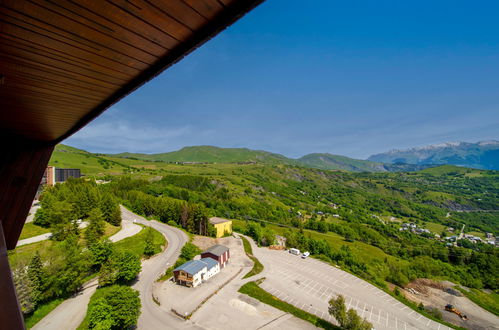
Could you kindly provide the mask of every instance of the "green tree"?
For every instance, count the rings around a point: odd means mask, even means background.
[[[150,227],[149,226],[146,230],[145,245],[143,254],[147,257],[149,257],[155,254],[154,237],[153,233],[153,229]]]
[[[100,203],[100,209],[102,210],[103,218],[105,221],[115,226],[120,226],[122,218],[121,217],[121,211],[119,205],[109,193],[103,193]]]
[[[114,285],[108,288],[103,289],[105,292],[102,297],[93,301],[89,305],[89,316],[90,320],[89,324],[89,328],[94,329],[126,329],[135,325],[136,325],[140,312],[141,305],[138,291],[134,290],[127,286]]]
[[[42,296],[47,279],[47,275],[44,268],[40,255],[38,251],[36,251],[34,256],[32,257],[28,266],[27,272],[31,288],[31,294],[33,302],[35,305],[43,300],[43,296]]]
[[[71,204],[65,201],[55,201],[47,210],[47,218],[50,225],[53,236],[51,237],[55,240],[59,241],[63,240],[71,233],[78,235],[78,227],[75,220],[76,220],[73,210],[73,208]]]
[[[331,314],[343,328],[347,321],[347,313],[345,304],[345,300],[343,296],[339,295],[336,299],[331,299],[329,302],[329,314]]]
[[[372,324],[361,318],[354,309],[349,309],[348,312],[345,305],[345,301],[344,296],[340,295],[335,299],[331,299],[329,303],[329,312],[338,322],[342,329],[355,330],[367,330],[372,329]]]
[[[118,282],[126,283],[136,278],[141,270],[141,265],[139,257],[132,253],[127,251],[121,252],[122,251],[113,253],[108,261],[102,267],[99,276],[99,285],[103,286],[112,284]]]
[[[89,318],[89,329],[110,330],[117,326],[115,321],[112,308],[104,298],[99,298],[91,303],[88,308]]]
[[[95,208],[89,211],[89,215],[87,219],[88,225],[85,230],[85,237],[88,246],[98,242],[103,235],[105,230],[103,217],[100,209]]]
[[[32,294],[32,287],[30,283],[29,277],[26,270],[24,266],[22,266],[17,268],[12,271],[13,280],[16,290],[17,297],[23,314],[30,314],[35,308],[35,303]]]
[[[92,255],[92,264],[93,268],[98,270],[100,267],[108,261],[113,252],[113,246],[111,241],[107,240],[103,240],[94,243],[88,247]]]

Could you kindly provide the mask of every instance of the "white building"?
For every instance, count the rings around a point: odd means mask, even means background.
[[[219,263],[215,260],[211,258],[203,258],[199,260],[191,260],[174,269],[174,278],[176,283],[190,287],[195,287],[212,277],[220,272],[220,267]]]

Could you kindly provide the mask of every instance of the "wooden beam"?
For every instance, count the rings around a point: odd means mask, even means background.
[[[0,328],[5,329],[25,329],[23,317],[21,312],[16,293],[11,271],[9,266],[7,250],[2,228],[3,224],[0,220],[0,273],[2,277],[0,284]]]
[[[16,245],[45,169],[52,153],[54,146],[52,145],[39,144],[31,141],[27,141],[11,136],[0,136],[5,143],[5,147],[2,151],[2,157],[0,160],[0,219],[3,228],[7,249],[14,249]]]

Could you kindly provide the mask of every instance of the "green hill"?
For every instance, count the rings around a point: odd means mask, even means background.
[[[303,156],[297,161],[309,167],[330,170],[344,170],[358,172],[387,172],[382,163],[373,162],[364,160],[353,159],[345,156],[334,155],[327,153],[314,153]]]
[[[61,144],[56,146],[48,165],[63,168],[77,168],[81,170],[82,174],[87,175],[121,174],[125,173],[129,170],[129,166],[115,161],[106,159],[106,158],[86,151],[65,145]]]
[[[89,175],[118,174],[126,172],[133,168],[156,169],[164,167],[166,163],[217,163],[221,164],[244,163],[255,163],[276,165],[280,164],[314,168],[326,170],[342,170],[356,172],[389,172],[416,171],[431,165],[385,164],[324,153],[315,153],[304,156],[298,159],[291,159],[279,154],[263,151],[244,148],[223,148],[211,146],[197,146],[185,147],[177,151],[153,154],[135,153],[103,154],[94,154],[87,151],[60,144],[56,147],[50,165],[67,168],[80,168],[84,173]]]
[[[192,146],[185,147],[177,151],[156,154],[126,153],[112,154],[107,156],[153,161],[174,162],[209,163],[226,163],[253,162],[273,164],[281,163],[288,164],[296,163],[295,161],[279,154],[271,153],[266,151],[252,150],[245,148],[223,148],[212,146]]]

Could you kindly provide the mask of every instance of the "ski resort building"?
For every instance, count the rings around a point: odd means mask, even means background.
[[[215,227],[216,231],[216,237],[218,238],[223,237],[226,233],[231,235],[232,231],[232,221],[227,219],[215,217],[213,217],[209,219],[209,223]]]
[[[228,247],[220,245],[214,245],[202,253],[201,256],[203,258],[211,258],[215,260],[219,263],[220,267],[221,268],[225,267],[230,257],[230,252]]]
[[[220,272],[220,266],[218,262],[211,258],[203,258],[199,260],[191,260],[173,270],[175,283],[189,287],[195,287],[212,277]]]

